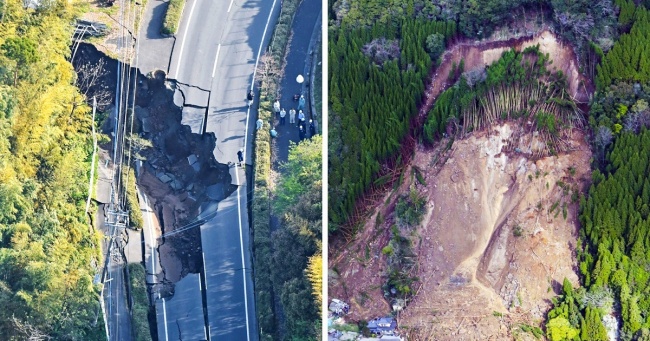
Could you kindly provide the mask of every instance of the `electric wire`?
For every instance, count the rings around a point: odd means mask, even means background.
[[[131,159],[133,147],[133,129],[135,113],[135,106],[137,91],[137,73],[133,80],[133,97],[131,105],[131,117],[129,138],[129,145],[127,161],[127,165],[131,166]],[[137,38],[135,44],[136,45],[135,52],[135,56],[131,58],[131,65],[133,65],[133,59],[135,58],[136,66],[138,61],[139,47],[139,41]],[[126,179],[126,183],[128,187],[131,172],[127,172]],[[133,30],[135,27],[135,17],[134,15],[133,24]],[[142,7],[140,10],[140,14],[142,14]],[[135,69],[136,74],[138,69]]]
[[[119,207],[119,198],[121,191],[121,165],[117,151],[122,149],[123,147],[122,139],[120,135],[123,112],[122,107],[123,103],[122,99],[123,95],[123,82],[124,67],[120,67],[122,63],[121,58],[123,54],[121,47],[124,42],[124,11],[123,0],[120,0],[120,18],[121,34],[118,40],[118,56],[117,60],[118,66],[118,75],[120,82],[118,86],[119,90],[119,94],[117,97],[116,110],[117,108],[116,117],[116,128],[114,133],[115,137],[114,163],[114,179],[118,180],[114,182],[115,190],[113,194],[116,200],[114,206]]]
[[[120,85],[120,103],[118,111],[119,113],[119,123],[122,126],[118,126],[117,139],[119,141],[119,154],[117,157],[118,164],[117,171],[118,171],[116,184],[117,188],[116,194],[117,198],[117,205],[122,211],[124,208],[124,202],[122,199],[124,188],[122,181],[122,173],[126,124],[126,110],[128,98],[128,80],[125,79],[127,75],[127,63],[123,63],[122,71],[122,81]],[[121,54],[118,58],[125,61],[128,54],[127,36],[125,32],[126,28],[124,25],[125,21],[125,17],[129,14],[125,10],[125,3],[130,2],[122,0],[120,5],[121,7],[121,37],[123,49]],[[126,92],[125,90],[125,84],[126,82]]]

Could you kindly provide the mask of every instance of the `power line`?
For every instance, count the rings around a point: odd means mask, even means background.
[[[131,165],[131,157],[133,145],[133,126],[135,114],[135,106],[137,91],[137,68],[136,70],[136,74],[133,81],[134,82],[133,87],[133,98],[131,108],[131,113],[130,132],[129,149],[127,161],[127,165]],[[136,40],[135,61],[136,65],[138,63],[139,47],[139,40]],[[126,183],[128,186],[129,182],[130,172],[127,173]],[[141,5],[140,10],[140,17],[142,17],[143,8]],[[135,29],[135,17],[134,15],[133,24]],[[133,59],[132,57],[130,65],[133,65]]]

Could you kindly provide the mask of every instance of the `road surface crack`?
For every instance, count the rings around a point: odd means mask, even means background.
[[[189,87],[198,89],[205,92],[209,92],[212,91],[208,89],[204,89],[198,86],[185,83],[180,82],[176,80],[175,81],[176,83],[181,85]]]
[[[192,104],[190,104],[186,103],[186,98],[185,93],[184,93],[182,88],[180,87],[175,88],[178,90],[182,97],[183,101],[181,108],[187,107],[189,108],[206,109],[207,107],[208,106],[203,106]],[[185,85],[187,84],[178,83],[178,84]]]
[[[179,340],[180,341],[182,341],[182,334],[180,325],[177,319],[176,322],[178,330]]]

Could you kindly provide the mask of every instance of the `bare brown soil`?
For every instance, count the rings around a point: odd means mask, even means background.
[[[413,329],[413,339],[463,340],[486,339],[502,340],[512,338],[515,323],[523,322],[538,326],[550,306],[550,300],[565,277],[577,284],[573,251],[577,235],[577,202],[572,201],[572,190],[565,191],[562,187],[566,184],[576,190],[584,190],[590,176],[589,159],[592,155],[580,132],[574,132],[571,152],[531,161],[520,153],[502,154],[503,141],[511,129],[519,129],[506,124],[489,133],[484,132],[458,142],[445,155],[446,163],[437,169],[429,166],[432,155],[425,151],[416,152],[414,164],[421,169],[429,169],[425,177],[427,186],[420,190],[427,195],[430,211],[417,232],[419,240],[418,257],[420,268],[421,287],[409,306],[400,317],[400,323]],[[505,317],[500,319],[493,316],[493,312],[503,313]],[[565,203],[567,218],[563,216],[562,210]],[[516,236],[515,230],[521,231],[521,236]],[[557,201],[554,212],[549,212]]]
[[[539,326],[564,277],[576,283],[574,250],[577,234],[577,204],[572,197],[574,190],[583,190],[590,180],[589,160],[591,153],[582,133],[574,129],[567,153],[538,159],[514,151],[523,141],[535,138],[510,122],[472,135],[463,140],[454,142],[450,150],[445,151],[446,140],[433,149],[416,148],[415,157],[404,174],[411,174],[411,165],[422,171],[426,185],[419,185],[412,175],[397,191],[386,194],[374,207],[372,218],[365,223],[351,242],[330,249],[329,278],[329,297],[346,300],[351,305],[349,321],[367,320],[392,313],[382,288],[386,280],[386,258],[381,251],[391,238],[390,226],[394,223],[393,212],[397,194],[405,192],[412,183],[427,199],[427,212],[421,225],[412,231],[402,230],[402,234],[411,239],[417,258],[415,293],[404,310],[398,314],[400,329],[410,340],[485,340],[534,339],[531,333],[527,337],[518,327],[520,323]],[[579,74],[572,49],[556,40],[547,30],[532,37],[491,43],[461,43],[450,50],[432,78],[427,94],[429,100],[420,113],[426,113],[438,95],[449,85],[445,83],[452,63],[465,59],[466,70],[487,65],[499,58],[502,52],[511,47],[519,49],[539,43],[541,51],[550,55],[554,65],[568,75],[571,94],[579,100],[587,100],[592,86]]]
[[[490,132],[475,133],[468,139],[455,142],[451,149],[443,154],[442,163],[433,163],[440,156],[434,151],[419,149],[412,164],[424,171],[426,186],[418,185],[418,190],[427,197],[427,212],[421,226],[411,233],[407,232],[413,243],[419,266],[417,292],[407,307],[399,316],[400,327],[415,340],[500,340],[512,338],[517,323],[523,322],[538,326],[565,276],[576,284],[575,263],[572,252],[577,236],[577,203],[571,200],[572,189],[565,193],[558,183],[582,190],[589,180],[589,148],[580,132],[573,132],[572,151],[562,155],[530,160],[523,154],[501,152],[503,141],[513,128],[507,124]],[[390,307],[381,288],[384,283],[385,257],[380,250],[389,243],[393,197],[377,209],[384,216],[388,215],[387,221],[375,228],[375,220],[368,222],[360,235],[330,262],[330,295],[351,302],[351,320],[366,320],[390,313]],[[401,186],[400,192],[404,191],[415,181],[411,179]],[[521,237],[514,236],[515,226],[521,227]],[[567,219],[563,218],[562,207],[566,203]],[[505,314],[502,318],[493,317],[494,312]],[[553,213],[549,212],[555,202],[559,202]]]

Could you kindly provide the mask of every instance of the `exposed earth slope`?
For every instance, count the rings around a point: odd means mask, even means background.
[[[351,304],[349,320],[367,320],[390,313],[392,307],[383,288],[388,267],[386,252],[381,252],[390,242],[397,194],[404,193],[413,185],[427,199],[427,210],[421,225],[411,229],[400,228],[400,233],[411,240],[416,265],[409,275],[419,278],[413,286],[414,294],[398,317],[401,332],[413,340],[510,340],[516,335],[534,337],[521,330],[521,323],[538,326],[551,305],[550,299],[558,293],[565,277],[577,284],[573,251],[577,236],[577,197],[589,182],[591,152],[583,134],[578,130],[571,131],[568,152],[536,159],[526,152],[535,133],[524,133],[525,125],[502,123],[454,142],[447,151],[444,139],[433,149],[419,147],[399,189],[386,195],[375,207],[374,214],[351,242],[330,252],[329,297],[343,299]],[[446,52],[427,89],[427,104],[419,112],[426,113],[435,99],[446,87],[447,75],[453,62],[464,60],[466,70],[489,65],[511,46],[520,49],[540,43],[541,53],[548,53],[554,66],[568,75],[569,93],[579,101],[587,101],[591,83],[578,73],[577,62],[570,46],[563,45],[547,30],[531,38],[478,44],[459,44]],[[424,179],[424,186],[413,176],[412,167],[417,167]]]

